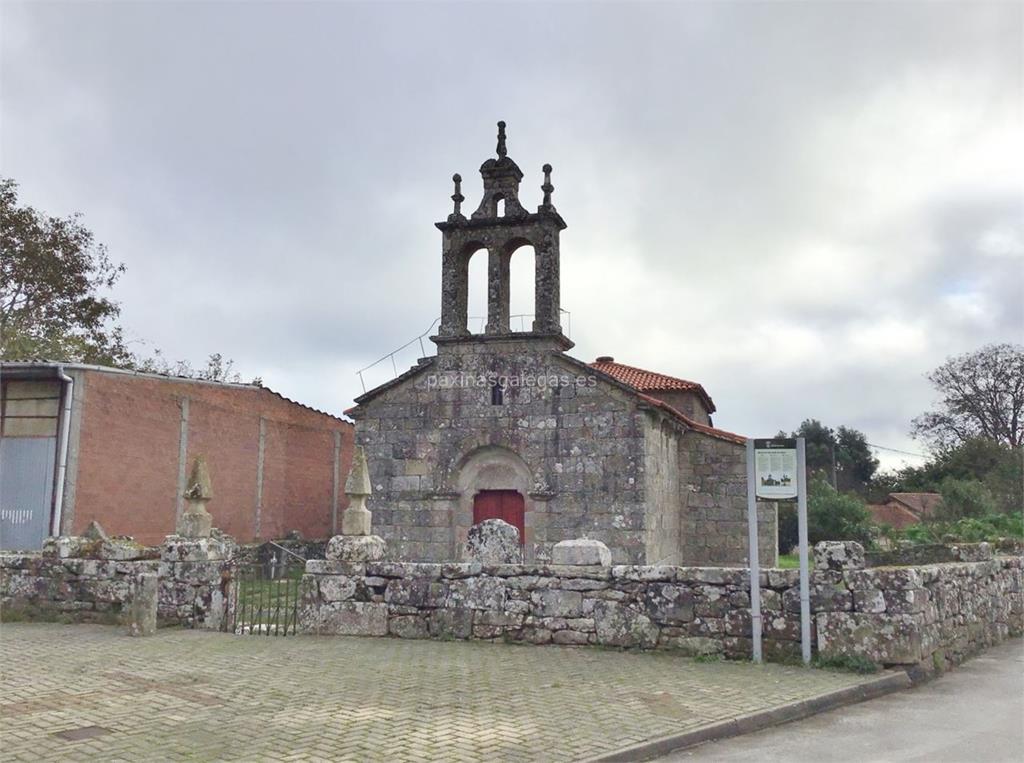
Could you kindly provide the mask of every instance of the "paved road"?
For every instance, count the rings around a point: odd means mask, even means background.
[[[749,713],[861,685],[865,680],[852,674],[775,665],[755,666],[748,663],[705,664],[667,653],[622,653],[603,649],[341,637],[262,637],[167,629],[150,638],[131,638],[115,627],[4,623],[0,635],[0,761],[259,761],[263,760],[505,762],[571,761],[594,757],[653,738],[694,729]]]
[[[931,763],[1019,763],[1024,760],[1024,642],[1016,638],[973,659],[939,679],[923,686],[771,729],[678,752],[663,759],[667,762],[704,761],[727,763],[777,761],[827,763],[896,763],[916,761]]]

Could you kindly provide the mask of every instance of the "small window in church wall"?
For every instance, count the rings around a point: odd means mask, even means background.
[[[503,395],[504,391],[502,386],[500,383],[496,383],[491,386],[491,405],[503,405]]]
[[[505,217],[505,201],[503,198],[499,198],[496,203],[496,217]]]

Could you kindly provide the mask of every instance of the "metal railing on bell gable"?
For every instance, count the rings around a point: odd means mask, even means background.
[[[435,319],[425,331],[396,349],[356,372],[364,392],[397,377],[407,369],[415,366],[419,358],[427,357],[427,347],[424,341],[432,335],[440,321],[440,317]],[[510,316],[510,327],[512,331],[528,332],[535,314],[517,314]],[[473,334],[483,334],[486,324],[487,316],[470,316],[467,326]],[[375,381],[372,379],[368,388],[365,374],[382,365],[386,369],[390,366],[390,375]],[[571,339],[571,313],[563,309],[559,312],[566,317],[565,327],[565,336]],[[418,348],[420,354],[410,360],[409,348]]]

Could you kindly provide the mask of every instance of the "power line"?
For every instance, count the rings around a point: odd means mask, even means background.
[[[869,447],[881,450],[892,452],[928,460],[931,456],[926,455],[883,446],[870,443],[867,443]]]

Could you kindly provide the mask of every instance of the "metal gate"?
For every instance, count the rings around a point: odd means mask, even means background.
[[[305,560],[302,556],[271,542],[265,545],[270,550],[264,560],[253,563],[235,565],[229,591],[229,615],[225,620],[225,631],[242,635],[285,636],[297,633],[301,580],[305,570]]]

